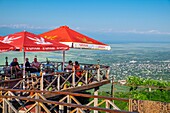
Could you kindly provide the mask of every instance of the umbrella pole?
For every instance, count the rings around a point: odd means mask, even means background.
[[[23,85],[23,89],[25,89],[25,51],[23,50],[24,59],[23,68],[23,78],[24,80]]]
[[[63,51],[63,61],[62,70],[64,71],[65,59],[65,51]]]

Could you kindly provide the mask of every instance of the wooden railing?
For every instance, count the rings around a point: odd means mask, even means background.
[[[170,111],[169,107],[170,103],[166,103],[155,101],[136,100],[130,99],[126,99],[109,97],[93,95],[77,93],[64,92],[58,91],[50,91],[30,90],[9,89],[1,89],[0,87],[0,107],[3,113],[8,113],[15,112],[13,113],[23,112],[27,112],[25,113],[32,112],[39,113],[43,112],[50,113],[56,113],[61,112],[61,113],[65,112],[69,113],[73,113],[77,112],[82,113],[88,113],[93,112],[98,113],[98,111],[102,112],[113,113],[169,113]],[[129,111],[124,111],[119,109],[114,103],[115,99],[117,101],[126,102],[129,107]],[[58,95],[58,98],[52,99],[47,98],[43,95],[45,94],[54,95]],[[81,102],[79,98],[83,99],[84,100],[89,100],[85,102],[85,101]]]
[[[25,79],[19,78],[21,79],[16,79],[10,80],[0,81],[0,85],[2,88],[23,89],[23,88],[26,89],[33,90],[31,89],[38,90],[44,90],[57,91],[62,90],[68,88],[72,88],[80,86],[84,86],[95,82],[100,82],[104,80],[109,80],[109,67],[101,67],[100,69],[100,66],[95,66],[90,68],[86,68],[83,70],[77,70],[70,72],[54,72],[51,74],[47,74],[41,73],[39,77],[35,74],[34,73],[30,75],[30,77],[28,76],[27,75]],[[81,71],[81,76],[78,76],[76,75],[77,71]]]
[[[133,113],[135,112],[124,111],[119,109],[113,102],[113,100],[117,100],[129,103],[129,99],[121,99],[109,97],[92,95],[86,94],[75,93],[65,92],[42,91],[36,90],[27,90],[7,89],[0,89],[1,94],[0,95],[0,102],[2,109],[3,113],[12,112],[18,113],[19,112],[34,112],[39,113],[42,111],[49,113],[55,113],[62,112],[73,113],[77,112],[82,113],[87,113],[93,111],[97,113],[98,113],[98,111],[110,113]],[[54,100],[50,100],[46,98],[45,98],[43,94],[50,94],[61,95],[59,96],[63,98],[60,98]],[[87,98],[91,98],[89,102],[87,103],[83,102],[82,104],[77,98],[79,97],[83,98],[87,100],[89,99]],[[96,97],[97,99],[101,99],[102,101],[96,103],[95,101]],[[102,106],[100,105],[104,105],[104,107]],[[66,108],[63,107],[65,106]]]

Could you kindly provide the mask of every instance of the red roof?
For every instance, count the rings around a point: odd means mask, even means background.
[[[0,39],[2,43],[7,43],[14,46],[21,51],[22,51],[23,48],[24,50],[25,51],[50,51],[63,50],[67,50],[70,48],[66,45],[62,44],[58,42],[52,42],[49,40],[42,37],[29,32],[23,31],[25,32],[20,32],[8,35]]]

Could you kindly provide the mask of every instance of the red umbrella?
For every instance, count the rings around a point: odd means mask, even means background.
[[[4,43],[0,42],[0,52],[10,51],[11,50],[15,50],[15,47],[11,45]]]
[[[2,43],[7,43],[14,46],[21,51],[24,49],[25,53],[27,51],[50,51],[63,50],[67,50],[70,48],[66,45],[62,44],[58,42],[51,42],[50,40],[42,38],[42,37],[29,32],[23,31],[25,32],[20,32],[13,34],[8,35],[0,39]]]
[[[64,50],[69,50],[69,46],[62,44],[58,42],[54,42],[56,43],[50,41],[50,40],[42,38],[42,37],[29,32],[23,31],[25,32],[20,32],[13,34],[8,35],[0,39],[1,41],[1,42],[10,44],[16,47],[16,49],[20,50],[21,52],[23,49],[24,55],[24,62],[25,60],[25,52],[28,51],[52,51],[61,50],[66,51]],[[25,79],[25,69],[24,67],[23,74],[24,74],[23,76]]]
[[[62,26],[58,28],[44,33],[39,35],[41,36],[48,39],[52,40],[56,42],[60,42],[64,44],[66,44],[73,48],[77,48],[92,49],[105,50],[109,50],[112,48],[108,45],[93,39],[89,37],[75,31],[66,26]]]

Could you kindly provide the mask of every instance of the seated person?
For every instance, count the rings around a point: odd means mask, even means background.
[[[79,64],[78,61],[75,61],[74,70],[75,68],[76,74],[76,76],[81,77],[82,71],[80,69],[81,69]],[[79,69],[80,71],[78,71]],[[76,70],[77,70],[77,71],[76,71]]]
[[[34,72],[37,72],[37,69],[31,67],[30,63],[28,58],[26,58],[25,67],[25,71],[28,72],[32,72],[30,73]]]
[[[17,58],[14,58],[10,65],[12,73],[15,73],[16,70],[18,72],[21,71],[19,64],[17,60]]]
[[[31,66],[29,62],[29,60],[30,59],[26,58],[25,66],[26,68],[30,68]]]
[[[71,71],[73,67],[73,64],[71,60],[68,62],[68,64],[65,69],[66,70],[67,70]]]
[[[33,61],[31,66],[33,67],[31,68],[35,68],[38,72],[40,71],[40,67],[41,63],[38,62],[36,57],[35,59],[34,57],[34,61]]]

